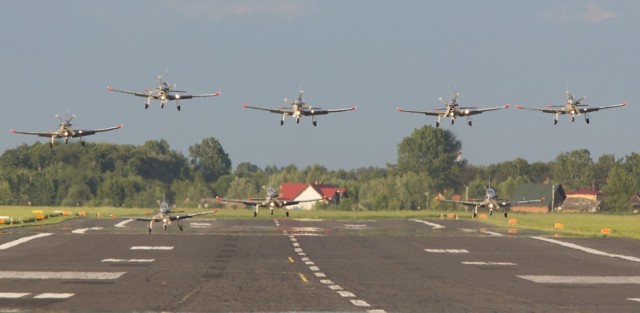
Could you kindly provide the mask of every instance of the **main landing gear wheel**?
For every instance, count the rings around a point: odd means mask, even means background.
[[[504,217],[507,218],[508,214],[507,212],[504,212]]]
[[[289,213],[287,210],[285,213],[287,218],[288,216],[289,218]]]
[[[257,215],[257,212],[254,212],[253,215],[254,219]]]

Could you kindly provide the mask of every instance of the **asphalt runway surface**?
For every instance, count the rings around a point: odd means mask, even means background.
[[[0,312],[379,312],[640,312],[640,242],[628,239],[606,238],[562,238],[547,234],[528,232],[512,233],[470,220],[425,220],[364,221],[304,220],[277,216],[273,219],[219,220],[186,220],[184,231],[180,232],[174,223],[165,231],[156,226],[152,235],[147,234],[147,223],[127,220],[95,219],[74,219],[57,225],[4,229],[0,231]]]

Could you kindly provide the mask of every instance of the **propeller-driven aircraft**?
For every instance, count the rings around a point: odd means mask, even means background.
[[[441,118],[446,117],[451,118],[451,124],[453,125],[457,117],[467,117],[467,122],[469,126],[472,126],[472,121],[470,116],[480,114],[484,112],[497,110],[509,108],[510,104],[500,107],[498,107],[479,109],[475,107],[459,107],[458,100],[459,93],[456,91],[451,99],[447,100],[441,97],[438,99],[445,104],[445,107],[435,109],[435,111],[406,110],[398,106],[397,109],[398,112],[417,113],[433,116],[437,116],[436,127],[439,127]]]
[[[171,210],[163,194],[163,200],[160,206],[158,213],[151,217],[133,217],[131,218],[140,221],[149,221],[148,230],[150,235],[152,231],[152,227],[155,222],[160,222],[163,224],[163,228],[166,232],[168,226],[173,221],[177,221],[178,227],[180,231],[183,231],[183,225],[181,220],[191,218],[202,215],[217,213],[217,210],[204,212],[195,213],[178,215],[171,215]]]
[[[50,146],[52,147],[57,139],[64,139],[65,145],[69,140],[71,138],[80,138],[81,145],[84,145],[84,140],[83,142],[82,137],[90,135],[94,135],[95,133],[109,131],[122,128],[124,126],[121,124],[115,126],[107,128],[90,130],[75,130],[70,127],[72,126],[71,122],[75,117],[75,115],[71,115],[64,119],[57,114],[56,113],[56,118],[58,118],[61,122],[57,131],[32,132],[18,131],[14,129],[10,129],[12,133],[21,134],[36,135],[42,137],[50,137],[51,139]]]
[[[291,116],[296,119],[296,123],[299,123],[301,116],[312,116],[312,125],[317,126],[316,115],[325,115],[331,113],[348,111],[352,111],[356,109],[356,105],[350,108],[334,109],[324,109],[310,106],[303,101],[303,90],[301,90],[296,100],[290,102],[286,97],[283,101],[290,103],[291,108],[285,108],[283,107],[276,109],[248,106],[245,102],[242,107],[246,108],[266,111],[282,115],[280,125],[284,124],[286,116]]]
[[[263,200],[245,199],[247,200],[239,199],[227,199],[217,196],[216,199],[223,202],[241,203],[248,206],[255,206],[253,217],[257,216],[259,207],[269,207],[272,216],[274,212],[274,208],[282,207],[287,217],[289,216],[289,210],[287,207],[299,204],[305,202],[312,202],[322,200],[322,198],[309,200],[298,200],[300,201],[282,199],[277,192],[273,187],[269,187],[266,191],[267,191],[267,197]]]
[[[212,97],[221,95],[220,91],[209,94],[187,94],[186,91],[175,90],[176,86],[175,84],[169,84],[162,76],[158,76],[159,82],[159,87],[152,89],[147,89],[143,92],[130,91],[113,89],[111,86],[106,87],[108,90],[147,98],[145,105],[145,109],[148,108],[152,99],[160,100],[161,108],[164,108],[165,103],[172,101],[176,101],[177,109],[179,112],[181,109],[181,100],[202,97]]]
[[[491,187],[489,182],[489,186],[485,188],[485,198],[480,201],[461,201],[441,199],[439,196],[437,199],[439,201],[460,204],[471,207],[474,207],[473,218],[477,218],[478,208],[483,207],[489,208],[490,216],[492,215],[494,209],[504,209],[504,217],[507,218],[507,209],[512,206],[515,206],[528,203],[539,203],[545,200],[544,198],[536,200],[505,201],[499,198],[498,197],[496,191]]]
[[[591,122],[588,113],[606,109],[621,107],[626,105],[626,101],[622,103],[614,105],[602,107],[589,107],[581,103],[585,100],[584,96],[577,99],[576,100],[569,90],[567,90],[566,95],[567,97],[564,105],[560,106],[548,106],[545,108],[529,108],[516,105],[516,109],[522,109],[540,111],[546,113],[554,114],[554,125],[558,123],[559,115],[566,114],[570,116],[572,122],[576,121],[574,117],[584,114],[585,121],[588,125]]]

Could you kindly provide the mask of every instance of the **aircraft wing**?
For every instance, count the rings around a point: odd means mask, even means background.
[[[542,197],[541,199],[535,200],[527,200],[513,201],[509,201],[497,202],[501,205],[499,206],[515,206],[523,204],[532,203],[540,203],[545,200]]]
[[[211,94],[195,94],[190,96],[194,98],[199,97],[211,97],[220,96],[221,94],[221,92],[219,91],[216,92]]]
[[[449,200],[437,198],[438,201],[446,202],[468,206],[481,206],[483,202],[465,201]]]
[[[292,201],[286,200],[282,200],[282,202],[283,206],[287,206],[296,205],[300,203],[311,202],[313,202],[322,200],[324,199],[320,198],[319,199],[301,200],[290,200]]]
[[[434,116],[438,116],[443,115],[447,112],[445,111],[438,112],[432,111],[426,111],[410,110],[402,109],[402,108],[398,106],[397,109],[398,113],[399,112],[416,113]]]
[[[284,114],[292,115],[293,114],[293,110],[291,109],[287,109],[281,108],[275,109],[258,107],[250,106],[245,103],[243,103],[243,107],[246,108],[260,110],[271,112],[271,113]]]
[[[225,202],[237,203],[241,203],[245,205],[250,206],[262,205],[263,203],[263,201],[250,200],[246,199],[227,199],[217,196],[216,198],[218,201]]]
[[[326,114],[339,112],[352,111],[356,109],[356,106],[354,106],[350,108],[332,109],[322,109],[320,108],[316,109],[310,108],[312,109],[304,109],[301,111],[302,115],[306,116],[319,115],[324,115]]]
[[[141,97],[151,98],[158,99],[159,97],[159,95],[155,95],[147,92],[138,92],[134,91],[120,90],[114,89],[110,86],[109,86],[106,88],[110,91],[112,91],[122,93],[129,94]]]
[[[540,111],[546,113],[561,114],[565,114],[567,113],[564,107],[557,107],[537,108],[531,108],[525,107],[518,105],[516,105],[516,109],[523,109],[527,110]]]
[[[57,135],[56,133],[51,131],[43,132],[30,132],[18,131],[14,129],[11,129],[11,132],[17,134],[23,134],[34,135],[42,137],[56,137]]]
[[[618,104],[609,106],[601,107],[595,107],[591,108],[587,107],[583,108],[580,108],[580,112],[585,113],[587,113],[601,110],[602,109],[606,109],[615,108],[619,107],[626,106],[626,100],[625,102]]]
[[[506,104],[506,105],[499,107],[486,108],[482,109],[472,108],[460,108],[460,114],[464,116],[480,114],[484,112],[492,111],[509,108],[511,104]]]
[[[99,129],[91,130],[77,130],[73,133],[73,137],[81,137],[96,134],[94,133],[109,131],[122,128],[124,126],[121,124],[118,125],[113,127]]]
[[[191,218],[197,216],[209,214],[217,213],[217,210],[213,210],[215,211],[200,212],[196,213],[186,214],[180,215],[170,216],[170,220],[172,221],[177,220]]]

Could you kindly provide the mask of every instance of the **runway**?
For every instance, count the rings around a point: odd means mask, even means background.
[[[306,220],[276,217],[272,219],[221,220],[186,220],[183,233],[173,224],[165,231],[155,226],[153,234],[148,235],[145,222],[104,219],[75,219],[56,225],[7,229],[0,230],[0,312],[92,312],[96,311],[117,312],[601,312],[640,312],[640,246],[636,240],[611,238],[559,238],[550,233],[524,232],[511,233],[479,222],[466,220],[418,220],[364,221]]]

